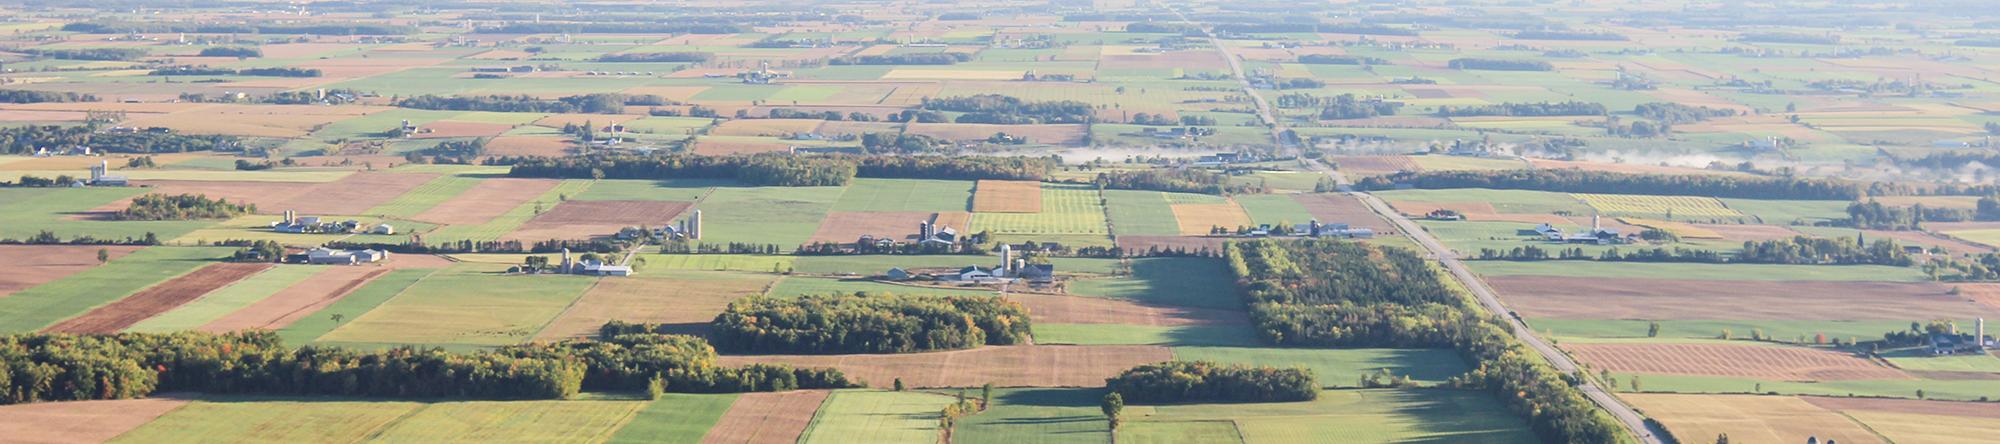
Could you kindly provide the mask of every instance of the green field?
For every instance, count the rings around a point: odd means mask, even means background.
[[[391,200],[364,212],[364,214],[400,218],[409,218],[449,200],[478,184],[478,179],[458,176],[442,176],[425,183]]]
[[[1131,260],[1131,275],[1119,277],[1077,280],[1068,284],[1071,294],[1125,299],[1157,304],[1226,309],[1241,309],[1243,302],[1221,261],[1216,259],[1196,258],[1145,258]]]
[[[1111,324],[1062,324],[1038,323],[1033,326],[1036,344],[1117,345],[1217,346],[1254,346],[1260,343],[1248,325],[1208,325],[1162,326]]]
[[[576,200],[585,201],[620,200],[643,200],[692,202],[709,193],[712,188],[719,187],[738,186],[735,181],[707,179],[631,180],[597,180],[589,189],[570,198]]]
[[[959,421],[953,432],[953,442],[965,444],[1082,443],[1102,443],[1109,440],[1108,425],[1099,408],[1104,393],[1103,389],[1060,389],[1024,388],[1024,389],[997,389],[987,410]],[[977,391],[972,391],[969,396],[977,396]]]
[[[858,178],[853,180],[833,206],[832,211],[851,212],[961,212],[969,210],[974,181],[950,180],[891,179],[874,179]]]
[[[836,443],[880,443],[884,442],[925,443],[935,442],[940,438],[938,412],[955,401],[953,397],[935,393],[861,390],[842,390],[833,392],[824,402],[799,440],[803,444]]]
[[[132,253],[106,264],[0,298],[0,332],[12,333],[31,332],[67,318],[83,314],[98,306],[115,301],[150,286],[195,270],[231,253],[234,249],[218,247],[150,247]]]
[[[644,256],[647,268],[674,270],[744,271],[755,272],[780,273],[793,268],[798,257],[777,255],[707,254],[658,254]]]
[[[261,300],[327,269],[329,267],[308,265],[280,265],[204,295],[200,298],[133,325],[126,331],[143,332],[169,332],[193,329]]]
[[[121,221],[101,220],[91,215],[80,215],[100,206],[145,193],[145,188],[0,188],[0,238],[23,240],[45,231],[51,232],[64,239],[87,236],[103,239],[144,238],[149,232],[162,240],[172,239],[217,222],[213,220],[199,221]]]
[[[121,435],[112,442],[129,443],[267,442],[360,442],[392,424],[427,407],[424,403],[410,402],[330,401],[317,399],[297,400],[220,397],[211,400],[195,401]]]
[[[1323,387],[1360,387],[1359,378],[1387,369],[1395,376],[1406,376],[1421,384],[1438,384],[1469,371],[1470,367],[1457,352],[1445,349],[1322,349],[1243,347],[1174,347],[1174,353],[1177,360],[1214,362],[1283,368],[1301,367],[1311,370]],[[1036,325],[1038,335],[1043,326]]]
[[[302,345],[312,342],[348,321],[356,319],[394,297],[436,270],[404,269],[393,271],[378,277],[324,308],[294,322],[279,330],[278,334],[287,344]],[[342,316],[341,322],[335,322],[332,317],[335,313]]]
[[[1404,190],[1378,191],[1372,194],[1392,204],[1400,202],[1451,203],[1487,203],[1492,205],[1497,212],[1516,214],[1550,214],[1561,212],[1577,215],[1588,215],[1592,211],[1588,205],[1564,193],[1516,190],[1467,189],[1423,190]]]
[[[1179,235],[1179,226],[1164,193],[1157,191],[1115,190],[1103,190],[1110,221],[1115,226],[1117,235],[1158,236],[1170,236]]]
[[[1879,352],[1882,356],[1897,367],[1908,370],[1986,373],[2000,373],[2000,358],[1990,354],[1963,354],[1940,356],[1932,355],[1923,347]]]
[[[1617,276],[1631,278],[1732,280],[1779,281],[1895,281],[1912,282],[1929,280],[1921,271],[1913,267],[1903,267],[1864,265],[1807,265],[1609,262],[1589,261],[1467,261],[1468,265],[1479,274],[1493,276],[1526,275],[1580,277]]]
[[[859,292],[884,293],[907,295],[966,295],[987,296],[996,295],[994,291],[986,289],[953,289],[890,284],[858,279],[841,279],[789,276],[782,279],[770,290],[769,295],[779,297],[826,294],[849,294]]]
[[[758,188],[718,188],[698,208],[704,211],[703,244],[722,245],[733,243],[744,243],[756,245],[776,244],[785,252],[809,240],[835,202],[839,200],[844,189],[837,187],[762,187]]]
[[[997,234],[1014,235],[1101,235],[1107,233],[1105,209],[1096,190],[1086,187],[1063,185],[1045,184],[1042,191],[1043,197],[1041,213],[974,213],[968,232],[988,231]]]
[[[1808,223],[1841,219],[1847,219],[1846,209],[1850,202],[1844,201],[1769,200],[1723,198],[1722,202],[1731,209],[1744,214],[1750,215],[1766,224],[1791,224],[1795,222],[1803,222]]]
[[[703,437],[721,418],[737,398],[737,394],[687,394],[669,393],[648,403],[609,439],[608,443],[700,443]]]
[[[356,317],[321,337],[317,341],[334,343],[447,344],[494,346],[520,343],[530,338],[593,284],[596,278],[564,275],[518,276],[500,276],[470,270],[462,266],[424,278],[373,310]]]
[[[1127,427],[1121,433],[1120,442],[1131,442],[1123,437],[1130,432],[1142,440],[1168,438],[1167,442],[1187,442],[1181,439],[1225,439],[1229,435],[1218,425],[1233,422],[1244,443],[1364,442],[1447,442],[1524,443],[1539,442],[1517,415],[1510,414],[1493,396],[1485,392],[1435,389],[1324,390],[1317,401],[1284,403],[1192,404],[1157,406],[1126,406]]]
[[[1278,194],[1254,194],[1235,196],[1237,202],[1251,217],[1252,223],[1278,225],[1282,223],[1299,224],[1315,219],[1304,206],[1297,201],[1294,195]],[[1350,223],[1355,221],[1341,221]]]
[[[635,413],[646,406],[644,402],[630,401],[509,401],[497,402],[475,401],[430,404],[382,429],[370,441],[410,443],[455,442],[479,443],[500,441],[521,442],[595,443],[603,441],[634,417]]]

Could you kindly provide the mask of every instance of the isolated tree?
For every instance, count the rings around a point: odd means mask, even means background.
[[[1652,338],[1657,337],[1661,329],[1661,325],[1657,322],[1651,322],[1648,330],[1647,337]]]
[[[338,324],[345,320],[345,315],[341,313],[335,313],[330,315],[330,318],[333,323]]]
[[[97,261],[101,264],[103,264],[107,262],[109,258],[109,254],[108,249],[100,248],[96,254]]]
[[[905,391],[906,388],[903,381],[899,377],[894,379],[893,384],[893,389],[898,392]]]
[[[1726,433],[1722,433],[1718,435],[1715,441],[1716,444],[1729,444],[1729,439]]]
[[[1115,433],[1122,423],[1120,417],[1124,404],[1123,398],[1119,393],[1113,392],[1105,395],[1102,401],[1101,408],[1108,421],[1109,427],[1113,432],[1115,442]]]
[[[1638,392],[1642,391],[1641,381],[1639,375],[1634,374],[1629,380],[1629,384],[1633,392]]]
[[[993,384],[989,382],[983,385],[981,391],[981,399],[980,403],[981,411],[989,407],[993,391]]]

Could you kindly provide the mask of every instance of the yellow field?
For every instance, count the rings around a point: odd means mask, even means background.
[[[1170,205],[1182,235],[1204,235],[1209,233],[1211,228],[1218,226],[1233,230],[1238,227],[1252,225],[1252,218],[1234,201],[1217,204],[1176,204]]]
[[[1634,214],[1653,215],[1670,214],[1675,218],[1706,217],[1725,217],[1729,218],[1744,217],[1741,213],[1727,207],[1720,201],[1714,198],[1690,196],[1655,196],[1573,193],[1571,196],[1583,201],[1596,210],[1609,214]]]
[[[1995,430],[2000,430],[2000,419],[1956,416],[1943,417],[1923,414],[1886,412],[1865,410],[1848,411],[1847,415],[1863,423],[1897,443],[1958,443],[1991,442]],[[1838,440],[1843,443],[1848,442],[1845,438]]]
[[[1724,239],[1722,235],[1714,231],[1686,223],[1648,219],[1632,218],[1621,217],[1616,220],[1627,224],[1666,231],[1684,239]]]
[[[1620,396],[1647,415],[1659,421],[1676,436],[1688,442],[1710,442],[1720,434],[1728,434],[1732,442],[1777,443],[1803,442],[1808,436],[1815,436],[1824,441],[1831,440],[1843,443],[1880,443],[1885,442],[1856,423],[1840,414],[1792,397],[1743,395],[1621,394]]]

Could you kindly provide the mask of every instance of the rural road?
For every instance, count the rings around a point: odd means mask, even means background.
[[[1455,252],[1445,246],[1421,227],[1374,196],[1362,192],[1352,191],[1346,178],[1337,171],[1316,160],[1306,160],[1305,164],[1315,170],[1333,177],[1342,190],[1362,201],[1376,213],[1389,220],[1426,250],[1458,280],[1471,290],[1482,305],[1490,312],[1505,318],[1517,338],[1541,355],[1561,372],[1576,374],[1580,369],[1573,360],[1539,336],[1501,302],[1493,290],[1458,258]],[[1246,94],[1256,106],[1258,115],[1269,129],[1275,144],[1295,155],[1299,154],[1297,147],[1291,145],[1283,134],[1284,130],[1273,109],[1251,86],[1238,58],[1206,27],[1196,24],[1177,8],[1166,7],[1185,24],[1198,27],[1227,62]],[[1644,444],[1664,443],[1638,412],[1598,386],[1588,375],[1581,375],[1583,383],[1577,387],[1587,398],[1609,412]]]

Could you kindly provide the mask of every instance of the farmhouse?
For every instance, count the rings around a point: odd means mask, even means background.
[[[555,271],[555,273],[603,276],[630,276],[633,271],[631,267],[607,264],[600,260],[586,258],[579,260],[572,258],[569,250],[565,247],[562,251],[561,261]]]
[[[301,254],[291,256],[287,262],[292,262],[321,265],[353,265],[378,262],[387,259],[389,252],[380,250],[339,250],[322,247],[318,247]]]
[[[288,210],[284,212],[282,221],[272,222],[270,226],[273,231],[281,233],[360,233],[365,231],[377,234],[393,234],[394,228],[385,224],[364,230],[359,221],[349,220],[338,222],[323,221],[321,217],[311,216],[298,216],[294,210]]]
[[[1289,234],[1298,236],[1313,237],[1322,237],[1367,238],[1373,238],[1375,234],[1373,230],[1368,228],[1354,228],[1345,223],[1336,223],[1322,224],[1314,218],[1306,224],[1297,224],[1292,227]]]
[[[1945,332],[1933,332],[1927,339],[1931,355],[1981,354],[1993,346],[1993,340],[1985,335],[1984,318],[1976,318],[1975,323],[1975,330],[1969,335],[1955,331]]]
[[[1426,219],[1437,221],[1461,221],[1465,220],[1465,216],[1461,213],[1457,211],[1448,209],[1437,209],[1426,214]]]

